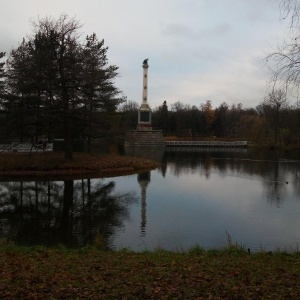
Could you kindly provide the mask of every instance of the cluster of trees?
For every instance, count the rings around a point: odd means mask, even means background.
[[[0,139],[27,141],[35,143],[42,139],[51,141],[55,138],[64,139],[65,158],[73,158],[73,140],[78,139],[86,141],[88,152],[93,139],[101,137],[106,139],[123,134],[125,130],[136,128],[139,103],[125,99],[113,82],[118,73],[118,66],[108,64],[106,47],[103,40],[99,40],[95,34],[89,35],[82,41],[79,34],[80,25],[77,20],[62,15],[56,20],[49,17],[33,22],[33,34],[22,41],[18,47],[12,50],[6,62],[0,62]],[[243,108],[241,104],[229,105],[225,102],[213,109],[211,100],[199,106],[193,106],[179,102],[173,103],[169,109],[166,100],[160,106],[153,109],[152,119],[154,128],[161,128],[165,135],[173,135],[199,137],[215,136],[251,139],[255,142],[266,142],[274,144],[285,143],[295,143],[300,141],[300,135],[297,129],[300,121],[299,106],[287,104],[287,90],[298,89],[300,70],[298,66],[300,57],[299,44],[300,34],[300,0],[281,0],[283,18],[290,16],[291,39],[267,57],[274,74],[270,84],[271,92],[256,108]],[[5,57],[5,53],[0,52],[0,60]]]
[[[300,125],[300,106],[296,105],[289,105],[284,90],[273,90],[259,105],[254,108],[243,108],[242,104],[230,105],[224,102],[214,109],[210,100],[198,107],[178,102],[171,104],[169,109],[165,100],[161,106],[159,106],[153,109],[152,116],[152,124],[155,129],[162,129],[165,136],[178,136],[195,138],[208,137],[233,138],[245,139],[250,140],[256,143],[273,145],[299,143],[300,141],[300,133],[298,129]],[[124,124],[132,128],[136,125],[138,108],[138,104],[131,101],[129,106],[127,102],[121,106],[121,110]]]
[[[3,121],[4,125],[5,135],[11,137],[18,137],[21,142],[26,141],[37,142],[43,138],[50,140],[54,138],[64,138],[65,157],[69,159],[73,157],[72,141],[76,138],[86,139],[89,145],[93,138],[106,134],[107,130],[113,124],[111,116],[116,110],[117,105],[123,101],[119,91],[115,86],[113,80],[118,75],[116,66],[107,64],[107,48],[103,40],[99,40],[95,34],[86,36],[85,42],[81,41],[78,31],[81,26],[75,19],[69,19],[66,15],[62,15],[56,20],[48,17],[33,24],[34,33],[21,43],[16,49],[12,50],[5,65],[6,69],[4,73],[4,63],[0,64],[0,89],[1,107],[6,113],[6,117]],[[4,53],[0,53],[0,58],[4,56]]]

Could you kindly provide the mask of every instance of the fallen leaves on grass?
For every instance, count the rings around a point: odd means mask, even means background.
[[[75,153],[73,161],[64,159],[63,153],[38,153],[31,156],[27,154],[4,154],[0,155],[0,176],[4,176],[9,175],[13,176],[32,175],[52,175],[61,174],[69,175],[84,174],[90,174],[94,173],[98,176],[117,175],[127,173],[132,173],[137,171],[153,169],[160,165],[156,162],[141,158],[116,155],[105,155],[81,153]]]
[[[33,249],[27,250],[0,250],[0,299],[153,299],[300,299],[299,277],[300,279],[299,254],[287,256],[277,255],[270,257],[261,254],[241,254],[221,253],[217,255],[211,255],[208,251],[200,254],[172,253],[163,251],[142,253],[122,252],[105,252],[92,248],[83,250],[63,250],[43,249],[38,251]]]

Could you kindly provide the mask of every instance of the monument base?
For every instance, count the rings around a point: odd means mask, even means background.
[[[165,148],[166,144],[161,130],[154,130],[148,129],[146,130],[129,130],[126,134],[124,147],[156,147]]]
[[[153,160],[160,163],[162,162],[163,156],[165,151],[165,147],[150,147],[146,146],[134,147],[130,147],[126,146],[124,150],[125,150],[125,155],[128,156],[139,157]]]
[[[152,130],[144,126],[142,130],[132,130],[128,131],[125,138],[125,142],[124,146],[125,150],[125,154],[131,156],[135,156],[152,159],[160,162],[163,156],[166,146],[162,131],[160,130]]]
[[[151,124],[147,124],[139,123],[137,126],[137,130],[140,131],[147,131],[151,130],[152,132],[152,126]]]

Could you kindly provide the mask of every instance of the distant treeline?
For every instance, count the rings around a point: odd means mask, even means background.
[[[104,46],[104,40],[99,40],[94,33],[81,40],[78,32],[80,25],[76,19],[71,19],[62,14],[58,19],[47,18],[38,20],[33,26],[33,32],[8,54],[5,63],[6,53],[0,52],[0,120],[0,143],[15,141],[36,143],[42,140],[50,142],[56,139],[64,140],[65,158],[72,159],[74,140],[85,141],[85,150],[90,151],[94,140],[101,141],[115,141],[123,138],[127,129],[137,128],[139,103],[127,99],[115,85],[114,81],[118,73],[118,66],[108,64],[107,53],[108,48]],[[233,138],[246,139],[259,144],[280,145],[298,144],[300,140],[299,122],[300,122],[299,106],[288,104],[285,91],[273,89],[256,108],[243,108],[241,104],[231,105],[224,102],[215,109],[211,100],[197,106],[192,106],[178,101],[169,106],[166,100],[159,106],[152,109],[152,124],[154,129],[162,129],[165,136],[175,136],[197,138]]]
[[[241,104],[234,104],[230,105],[224,102],[217,107],[213,109],[212,100],[198,106],[192,106],[181,102],[177,102],[168,106],[165,100],[161,106],[155,107],[152,112],[152,123],[154,128],[158,129],[162,129],[165,136],[172,136],[198,138],[206,138],[215,137],[220,138],[247,139],[257,144],[280,145],[285,145],[296,144],[300,142],[300,106],[296,105],[289,105],[281,91],[274,91],[267,96],[259,105],[254,108],[243,108]],[[139,104],[132,101],[128,101],[122,104],[120,110],[123,127],[132,128],[136,127]]]

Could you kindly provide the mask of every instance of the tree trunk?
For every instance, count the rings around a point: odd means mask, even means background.
[[[70,117],[68,113],[66,113],[63,121],[64,127],[64,145],[65,159],[73,160],[73,153],[71,127]]]
[[[276,111],[275,114],[276,112],[275,123],[275,138],[274,136],[275,142],[275,146],[278,146],[279,134],[279,107],[276,107]]]

